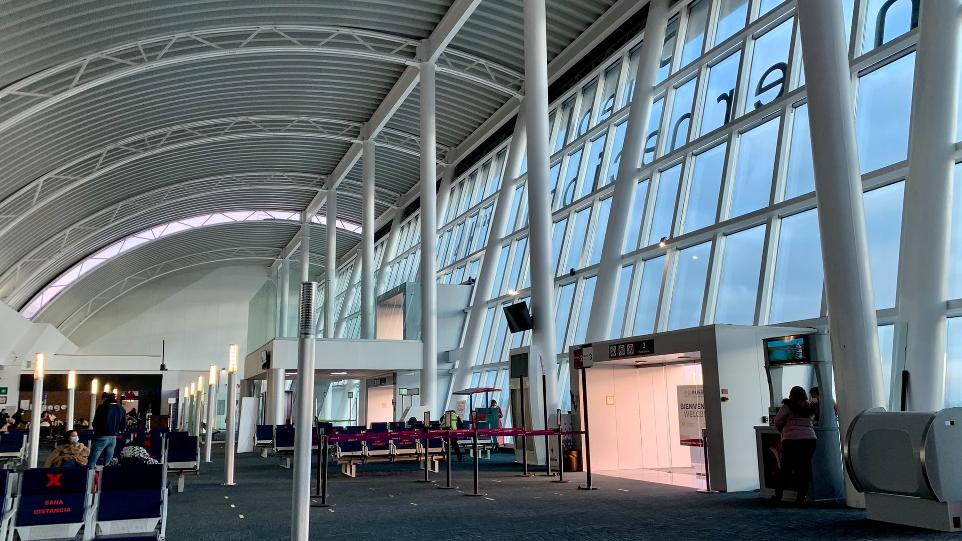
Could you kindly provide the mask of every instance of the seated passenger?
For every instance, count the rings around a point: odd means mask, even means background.
[[[8,417],[3,423],[0,427],[0,433],[9,433],[14,431],[16,427],[15,422],[12,417]]]
[[[151,457],[147,450],[142,446],[142,442],[138,441],[124,447],[120,454],[119,461],[119,465],[134,465],[159,464],[159,462]]]
[[[67,468],[74,467],[86,467],[89,456],[89,449],[84,445],[79,442],[79,436],[76,430],[72,430],[67,433],[67,442],[54,448],[48,457],[45,463],[45,467]]]

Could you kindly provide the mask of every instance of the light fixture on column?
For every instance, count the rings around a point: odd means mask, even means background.
[[[228,372],[231,373],[236,373],[238,368],[238,346],[235,344],[230,344],[229,349]]]
[[[95,414],[98,400],[97,399],[100,388],[99,387],[99,382],[98,378],[93,378],[91,381],[90,396],[90,400],[89,417],[88,421],[92,424]]]
[[[74,429],[75,407],[75,400],[77,381],[77,374],[75,370],[71,370],[68,372],[67,385],[68,392],[67,401],[67,411],[66,428],[68,431]]]
[[[43,353],[35,353],[34,362],[34,385],[33,389],[31,418],[29,434],[29,467],[35,469],[38,465],[40,423],[40,418],[42,406],[44,371],[45,357]]]
[[[236,427],[236,396],[237,390],[236,379],[236,375],[238,367],[238,346],[235,344],[230,344],[228,349],[227,382],[228,391],[226,409],[226,428],[227,432],[225,440],[225,476],[224,485],[231,486],[235,484],[234,480],[236,441],[235,435]]]
[[[205,463],[211,463],[212,447],[213,443],[212,438],[215,421],[215,411],[214,404],[217,391],[216,387],[217,383],[218,368],[215,364],[211,364],[209,368],[209,372],[206,402],[205,408],[205,416],[207,428],[204,441],[205,455]]]

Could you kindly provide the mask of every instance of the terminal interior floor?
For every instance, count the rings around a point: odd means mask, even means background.
[[[596,475],[597,492],[576,489],[584,474],[574,475],[568,484],[549,483],[544,477],[519,478],[510,455],[502,454],[482,462],[481,486],[486,498],[465,498],[462,493],[471,491],[471,462],[455,463],[454,480],[459,490],[438,490],[432,485],[414,482],[422,476],[413,463],[359,466],[357,479],[342,477],[333,465],[330,470],[330,508],[311,509],[311,539],[593,539],[815,539],[958,539],[956,536],[866,521],[861,511],[837,507],[792,508],[775,506],[751,493],[727,494],[700,494],[691,489]],[[236,488],[221,487],[223,463],[219,456],[196,477],[188,477],[185,493],[170,495],[168,534],[169,540],[280,540],[289,538],[292,471],[279,468],[276,459],[244,454],[237,459]],[[432,476],[443,483],[443,474]]]

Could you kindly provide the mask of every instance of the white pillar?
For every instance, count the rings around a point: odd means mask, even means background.
[[[436,250],[437,234],[436,176],[436,67],[432,62],[420,63],[420,140],[421,148],[420,171],[420,220],[421,242],[420,274],[421,280],[421,338],[423,343],[420,402],[434,418],[440,418],[437,406],[437,270]]]
[[[945,341],[948,257],[952,207],[956,117],[958,107],[960,48],[959,0],[922,2],[916,60],[909,153],[909,172],[904,195],[898,286],[898,327],[904,330],[904,346],[895,349],[904,353],[904,367],[909,373],[907,409],[918,411],[936,411],[944,407],[945,375]],[[900,376],[891,380],[898,383]]]
[[[325,326],[324,337],[330,339],[335,337],[335,327],[337,316],[335,312],[336,292],[337,232],[336,222],[337,218],[337,189],[333,188],[328,191],[326,203],[326,233],[327,239],[325,271],[326,275],[325,314]]]
[[[36,353],[34,361],[34,383],[32,397],[32,405],[31,418],[29,430],[29,468],[38,468],[39,448],[40,422],[41,417],[45,363],[45,358],[43,353]]]
[[[292,514],[292,540],[307,541],[309,536],[310,520],[311,455],[314,413],[315,326],[313,315],[316,286],[315,282],[303,282],[301,286],[298,324],[298,361],[296,411],[295,417],[294,484]]]
[[[237,416],[237,374],[238,356],[237,345],[231,344],[228,351],[228,387],[226,419],[225,464],[225,486],[234,486]]]
[[[347,313],[351,298],[351,286],[358,282],[361,270],[359,258],[358,259],[353,266],[352,272],[345,291],[345,296],[335,326],[335,337],[343,336]]]
[[[218,371],[216,365],[211,365],[209,372],[205,415],[206,414],[207,431],[204,438],[205,447],[205,463],[211,463],[213,436],[215,422],[216,404],[217,381]]]
[[[488,298],[497,269],[497,263],[515,188],[515,181],[519,175],[526,144],[523,103],[516,121],[506,160],[502,182],[496,200],[494,213],[490,224],[489,233],[474,291],[474,298],[466,324],[466,329],[461,358],[454,375],[454,390],[466,389],[470,383],[472,369],[477,362]],[[495,317],[503,317],[501,313]]]
[[[194,416],[195,430],[194,435],[198,436],[199,439],[202,436],[201,431],[203,423],[204,413],[204,402],[207,398],[203,389],[203,384],[197,386],[195,397],[195,418]]]
[[[357,420],[356,424],[362,426],[367,426],[368,404],[368,386],[366,378],[359,381],[357,396]]]
[[[77,382],[76,377],[77,375],[75,370],[68,371],[68,382],[67,386],[68,390],[67,405],[67,418],[65,421],[67,431],[73,430],[74,428],[76,413],[75,409],[76,387]]]
[[[285,424],[285,391],[286,375],[284,369],[277,369],[271,368],[268,373],[267,421],[267,424],[277,425],[281,425]]]
[[[360,317],[360,339],[375,339],[374,255],[375,171],[375,143],[371,138],[363,139],[362,229],[361,256],[361,294]]]
[[[454,175],[456,168],[454,164],[449,164],[444,167],[441,178],[441,181],[437,189],[437,198],[436,202],[437,210],[436,214],[437,218],[437,223],[442,224],[448,208],[450,197],[450,193],[451,185],[454,179]]]
[[[301,256],[301,282],[305,282],[309,281],[310,273],[310,251],[311,247],[310,240],[310,233],[311,217],[305,212],[302,217],[300,246]]]
[[[624,241],[631,212],[643,212],[643,209],[631,209],[636,185],[637,172],[652,104],[653,92],[665,37],[668,15],[668,0],[651,0],[636,76],[636,85],[628,116],[624,145],[612,198],[612,205],[603,244],[602,255],[598,271],[586,338],[588,342],[607,340],[612,323],[616,295],[618,291]]]
[[[534,325],[529,366],[531,401],[532,406],[542,404],[541,374],[545,373],[544,398],[549,412],[556,411],[559,400],[557,393],[557,373],[554,320],[555,314],[553,269],[551,263],[551,204],[549,190],[549,155],[548,90],[545,0],[524,0],[524,56],[526,93],[525,104],[528,156],[528,198],[530,226],[529,239],[532,314]],[[543,416],[535,413],[532,420],[535,427],[543,427]],[[541,409],[533,407],[533,412]]]
[[[290,278],[290,262],[289,258],[284,258],[279,266],[280,278],[280,288],[279,292],[280,300],[279,325],[279,337],[287,337],[288,333],[288,325]]]
[[[389,264],[396,254],[402,213],[399,208],[394,208],[389,212],[393,212],[391,227],[385,242],[384,253],[381,259],[381,263],[376,280],[376,287],[375,294],[379,295],[384,292],[385,283],[388,275],[387,270]]]
[[[841,6],[834,2],[799,2],[797,9],[808,94],[809,117],[826,297],[830,313],[829,320],[841,432],[844,436],[851,419],[866,409],[884,405],[876,316],[873,299],[862,197],[862,188],[856,141],[853,92]],[[864,505],[856,494],[849,492],[850,505]]]
[[[332,414],[332,403],[333,385],[330,381],[323,384],[326,389],[324,393],[324,398],[321,405],[319,417],[324,420],[329,420],[333,419]]]

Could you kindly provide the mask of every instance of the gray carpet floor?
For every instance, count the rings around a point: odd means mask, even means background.
[[[576,489],[584,475],[568,475],[572,483],[556,484],[543,477],[520,478],[510,455],[498,455],[491,461],[482,461],[481,486],[484,497],[465,497],[472,487],[471,466],[467,459],[454,467],[455,490],[437,490],[435,485],[415,482],[424,476],[413,463],[360,466],[355,480],[341,476],[335,466],[330,466],[329,507],[311,509],[311,539],[421,539],[438,541],[452,539],[526,539],[531,540],[598,539],[667,540],[684,539],[832,539],[846,540],[961,539],[957,536],[867,521],[861,511],[837,507],[776,507],[752,493],[724,494],[700,494],[690,489],[601,476],[594,477],[599,490],[589,492]],[[218,451],[212,464],[204,466],[199,476],[188,476],[185,493],[170,495],[168,534],[169,540],[282,540],[290,537],[292,471],[280,468],[276,459],[250,455],[238,456],[235,487],[223,487],[223,460]],[[443,471],[431,479],[444,483]]]

